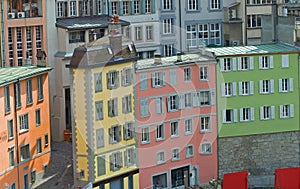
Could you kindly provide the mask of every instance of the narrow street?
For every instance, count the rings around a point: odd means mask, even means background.
[[[42,178],[44,179],[40,180],[33,185],[33,188],[40,189],[49,189],[53,188],[60,189],[67,189],[72,188],[73,184],[73,176],[72,155],[72,144],[73,143],[64,141],[65,142],[52,142],[51,160],[46,175]]]

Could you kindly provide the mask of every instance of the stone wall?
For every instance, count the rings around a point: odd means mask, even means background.
[[[269,176],[273,176],[276,168],[293,167],[300,166],[300,131],[295,132],[288,132],[269,134],[256,135],[237,137],[229,137],[219,138],[218,146],[219,154],[219,176],[222,177],[224,173],[234,172],[244,170],[248,170],[250,176],[253,177],[262,176],[260,177]]]

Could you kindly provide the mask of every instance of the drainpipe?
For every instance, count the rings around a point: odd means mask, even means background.
[[[2,12],[1,19],[2,36],[1,39],[2,43],[0,51],[1,49],[2,53],[1,58],[2,64],[1,62],[1,67],[5,67],[6,66],[5,51],[5,40],[3,40],[4,34],[4,21],[3,6],[3,1],[0,1],[1,11]]]
[[[273,42],[278,42],[278,12],[276,0],[272,0],[272,16],[273,30],[273,34],[272,38]]]
[[[183,40],[182,33],[182,19],[181,10],[179,10],[179,28],[180,42],[180,52],[184,52],[182,50],[182,38]],[[181,0],[179,0],[179,8],[178,9],[182,8],[181,7]]]

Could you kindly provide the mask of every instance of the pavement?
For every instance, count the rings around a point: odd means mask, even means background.
[[[51,188],[60,189],[72,189],[74,181],[73,177],[72,154],[72,143],[68,141],[65,141],[61,142],[52,142],[51,145],[51,156],[50,163],[48,167],[48,169],[45,175],[43,175],[41,179],[37,178],[37,180],[32,187],[32,188],[37,189],[53,189]]]

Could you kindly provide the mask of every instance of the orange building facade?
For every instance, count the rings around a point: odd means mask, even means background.
[[[52,69],[48,67],[26,66],[20,67],[12,67],[0,68],[0,143],[0,152],[1,156],[0,171],[0,188],[19,189],[28,189],[34,185],[45,173],[49,164],[50,158],[50,130],[49,107],[48,82],[48,72]]]

